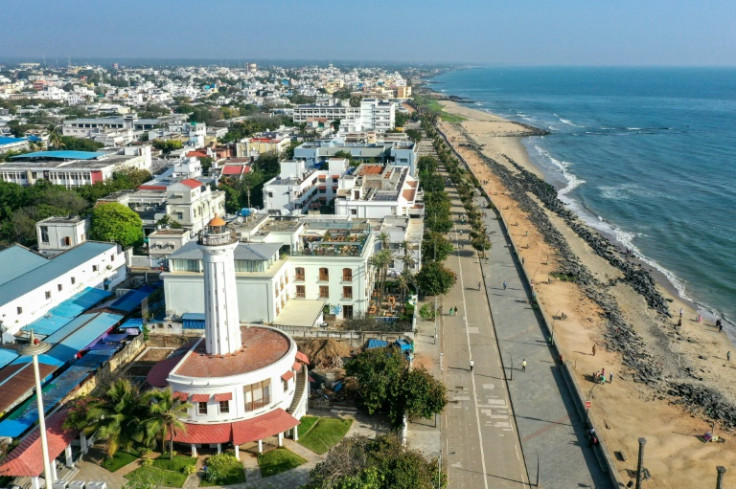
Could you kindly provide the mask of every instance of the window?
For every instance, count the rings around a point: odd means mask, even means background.
[[[71,238],[67,236],[62,238],[62,246],[71,246]]]
[[[72,285],[73,285],[77,282],[76,281],[75,277],[71,277],[70,280]]]
[[[207,413],[207,402],[198,402],[198,413],[201,415],[206,415]]]
[[[344,286],[343,289],[343,299],[351,299],[353,298],[352,291],[352,286]]]
[[[63,287],[62,284],[57,284],[57,289],[58,291],[62,291]]]
[[[319,297],[322,298],[329,298],[329,287],[327,286],[320,286],[319,289]]]
[[[49,240],[48,227],[46,226],[42,226],[40,227],[41,235],[41,239],[42,243],[47,244],[49,244]]]
[[[326,268],[320,268],[319,271],[319,280],[322,281],[328,281],[329,279],[329,270]]]
[[[350,268],[343,268],[342,273],[342,281],[345,282],[352,282],[352,269]]]
[[[246,410],[254,410],[267,405],[270,403],[270,380],[266,380],[261,382],[249,385],[243,387],[245,396],[245,404]]]
[[[351,215],[357,215],[357,209],[351,209]]]
[[[305,293],[305,286],[303,285],[297,285],[296,288],[296,297],[299,298],[305,298],[306,294]]]
[[[351,305],[346,305],[344,306],[343,307],[343,319],[352,319],[353,315],[353,306]]]
[[[45,293],[45,297],[46,299],[50,299],[51,297],[51,293],[50,291],[46,291]]]
[[[115,256],[114,254],[111,254],[110,257],[111,262],[114,262]]]
[[[97,265],[93,265],[92,267],[92,271],[95,272],[99,271],[99,266]]]
[[[229,401],[219,401],[219,409],[221,414],[228,413],[229,413]]]
[[[17,313],[18,315],[22,314],[23,311],[22,307],[17,307]]]
[[[305,269],[301,267],[297,267],[295,270],[295,280],[298,281],[304,281],[305,279]]]

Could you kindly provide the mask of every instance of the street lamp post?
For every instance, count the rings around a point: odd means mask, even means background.
[[[46,352],[50,349],[51,345],[36,339],[33,331],[31,331],[29,344],[25,346],[20,350],[23,355],[28,355],[32,356],[32,360],[34,373],[39,423],[39,429],[42,448],[42,455],[44,470],[44,477],[46,481],[46,487],[49,488],[53,485],[54,479],[51,465],[49,459],[49,454],[42,394],[38,356]]]

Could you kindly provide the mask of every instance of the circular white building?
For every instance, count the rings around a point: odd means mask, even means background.
[[[258,442],[258,451],[262,452],[262,441],[276,435],[281,446],[284,434],[290,431],[296,440],[299,419],[306,413],[308,394],[307,356],[297,350],[296,344],[290,336],[276,329],[262,326],[241,326],[239,322],[234,263],[234,251],[238,240],[217,215],[200,235],[199,244],[203,250],[205,309],[205,336],[193,342],[183,353],[158,363],[148,374],[148,382],[155,387],[171,387],[176,396],[191,403],[187,418],[183,420],[187,429],[175,432],[174,441],[190,445],[194,456],[197,452],[197,446],[216,446],[219,452],[224,444],[233,444],[237,457],[240,444]]]

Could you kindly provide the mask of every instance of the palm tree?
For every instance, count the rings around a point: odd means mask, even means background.
[[[161,451],[165,452],[167,432],[169,436],[169,456],[173,459],[173,453],[174,431],[185,429],[185,424],[180,420],[187,415],[187,410],[193,406],[187,402],[183,402],[178,398],[173,396],[172,389],[168,388],[164,390],[154,390],[147,392],[144,396],[143,401],[148,407],[148,417],[143,420],[143,427],[146,441],[153,442],[159,435],[161,438]]]
[[[142,416],[145,412],[145,407],[142,403],[140,392],[137,387],[131,384],[129,380],[119,379],[114,382],[102,398],[85,397],[75,401],[69,416],[65,422],[65,426],[78,429],[87,436],[97,433],[97,438],[107,442],[107,456],[112,457],[121,448],[129,448],[133,442],[140,442],[142,433],[140,427]]]
[[[389,249],[382,249],[373,255],[370,260],[370,264],[376,269],[376,273],[377,279],[380,285],[379,287],[380,293],[380,300],[382,303],[385,292],[385,284],[388,268],[393,258]]]
[[[49,135],[48,142],[48,146],[55,149],[59,149],[64,147],[64,144],[61,133],[58,130],[55,124],[48,124],[47,129]]]

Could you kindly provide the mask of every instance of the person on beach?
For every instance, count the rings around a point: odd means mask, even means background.
[[[478,283],[478,291],[482,290],[481,289],[482,282],[480,280]]]
[[[596,354],[596,346],[597,345],[593,344],[592,349],[592,356],[595,356]]]
[[[523,359],[522,364],[522,372],[525,372],[526,370],[527,363],[525,359]]]
[[[506,290],[507,288],[507,283],[505,280],[502,285],[503,286],[503,290]]]
[[[682,319],[684,312],[683,308],[680,308],[679,312],[679,316],[681,320]]]
[[[609,383],[612,383],[613,381],[613,377],[614,377],[613,373],[610,373],[609,376]]]
[[[715,324],[717,328],[719,333],[723,331],[723,327],[722,322],[720,318],[718,318]]]
[[[726,357],[727,355],[727,361],[729,361],[730,363],[731,357],[731,351],[728,351]]]
[[[474,361],[472,360],[470,360],[470,372],[472,372],[474,368]]]

